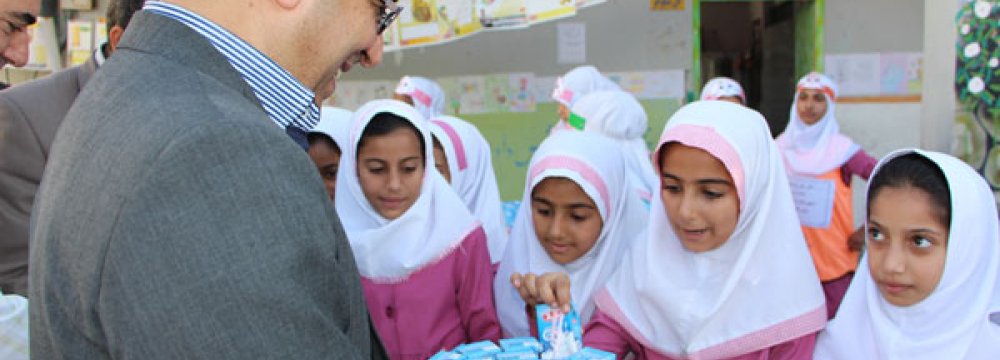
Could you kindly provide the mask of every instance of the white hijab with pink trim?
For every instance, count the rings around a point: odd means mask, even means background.
[[[897,307],[884,300],[871,276],[866,255],[863,259],[835,317],[818,339],[814,358],[823,360],[832,359],[997,359],[1000,355],[1000,235],[998,231],[998,218],[993,192],[980,174],[960,160],[945,154],[914,149],[903,149],[892,153],[881,160],[873,175],[889,160],[912,153],[922,155],[935,163],[946,177],[951,196],[951,217],[944,270],[937,286],[927,298],[909,307]]]
[[[494,292],[500,322],[506,337],[529,336],[529,326],[524,303],[510,281],[513,272],[542,274],[548,272],[564,272],[570,276],[572,300],[583,321],[588,321],[594,309],[591,293],[601,287],[620,262],[628,247],[644,229],[647,213],[641,201],[631,188],[622,165],[623,155],[616,143],[599,134],[573,131],[554,134],[543,141],[531,160],[523,199],[513,226],[509,245],[494,281]],[[535,232],[532,216],[531,196],[534,187],[544,180],[553,177],[567,178],[577,184],[597,205],[603,224],[599,237],[590,251],[572,263],[561,265],[552,260],[542,246]]]
[[[731,96],[740,98],[743,103],[746,104],[746,96],[743,89],[737,81],[727,77],[716,77],[706,83],[703,88],[700,96],[700,100],[718,100],[722,98]]]
[[[607,90],[590,93],[584,96],[570,110],[575,114],[585,119],[584,131],[596,132],[605,135],[619,143],[625,154],[625,165],[629,179],[639,196],[645,201],[650,202],[653,194],[658,193],[659,181],[655,170],[650,160],[648,147],[643,137],[648,127],[648,117],[642,106],[634,96],[621,90]]]
[[[395,89],[395,94],[407,95],[412,99],[414,108],[426,119],[430,119],[438,116],[444,113],[446,102],[446,95],[437,83],[427,78],[415,76],[403,76]]]
[[[429,128],[432,133],[441,143],[446,156],[451,177],[451,186],[465,203],[474,216],[482,222],[486,236],[492,264],[496,264],[501,260],[507,243],[508,235],[497,183],[492,163],[490,145],[475,126],[461,119],[448,116],[440,116],[431,120]]]
[[[567,108],[572,109],[575,103],[584,96],[592,92],[610,90],[620,90],[619,86],[607,78],[595,67],[587,65],[577,67],[566,73],[564,76],[557,78],[555,87],[552,96],[553,99]],[[564,130],[577,130],[564,121],[561,120],[553,127],[552,132]]]
[[[344,148],[337,176],[335,204],[338,214],[349,239],[356,262],[361,275],[376,282],[393,283],[405,280],[413,273],[444,258],[460,245],[469,234],[481,225],[479,221],[474,218],[454,191],[435,168],[431,138],[426,121],[413,107],[397,100],[374,100],[360,107],[354,114],[349,131],[348,146]],[[423,180],[418,199],[398,219],[390,220],[382,217],[369,202],[362,191],[357,171],[357,153],[361,135],[374,116],[380,113],[391,113],[408,120],[419,130],[425,144],[424,155],[426,160]]]
[[[754,352],[816,332],[823,328],[826,319],[824,295],[799,225],[786,175],[777,149],[762,116],[755,111],[736,104],[720,101],[701,101],[685,105],[673,115],[665,127],[654,160],[667,142],[676,142],[707,151],[724,163],[734,181],[740,201],[740,213],[734,233],[720,248],[696,254],[685,249],[670,224],[662,200],[653,203],[646,237],[640,238],[626,254],[621,266],[595,298],[599,309],[622,325],[639,342],[661,354],[675,358],[729,358]]]
[[[856,153],[860,150],[860,146],[856,144],[848,137],[840,133],[839,126],[835,116],[835,105],[838,93],[837,86],[830,78],[820,73],[811,72],[798,81],[794,102],[791,107],[789,123],[783,133],[776,139],[789,170],[799,174],[816,176],[824,174],[842,166]],[[827,110],[822,119],[812,125],[805,124],[798,115],[797,104],[799,93],[804,89],[821,90],[827,97]]]

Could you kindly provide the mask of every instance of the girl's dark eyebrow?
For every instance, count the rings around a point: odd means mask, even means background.
[[[716,184],[727,185],[732,186],[733,184],[725,179],[717,178],[709,178],[707,179],[700,179],[696,181],[698,184],[709,185]],[[675,175],[668,173],[662,173],[662,177],[667,178],[678,181],[682,179]]]

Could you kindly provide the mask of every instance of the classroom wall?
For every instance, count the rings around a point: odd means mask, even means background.
[[[825,7],[824,45],[826,54],[924,52],[924,1],[904,0],[826,0]],[[922,146],[923,133],[922,104],[919,99],[902,102],[894,102],[876,97],[862,102],[854,103],[844,102],[838,103],[836,114],[841,126],[841,131],[852,138],[870,154],[879,158],[898,148]],[[854,208],[856,224],[860,225],[864,212],[865,181],[855,180],[852,185],[854,189]],[[925,66],[924,75],[929,72]]]
[[[685,11],[649,11],[649,2],[632,0],[610,0],[605,3],[580,10],[575,16],[536,25],[523,29],[486,32],[448,43],[386,54],[379,68],[353,70],[340,78],[344,82],[384,80],[394,81],[405,75],[417,75],[431,78],[508,73],[529,72],[539,76],[558,76],[581,64],[557,64],[557,24],[564,21],[584,23],[586,27],[587,64],[593,65],[604,72],[624,72],[678,69],[689,69],[692,60],[691,45],[691,15],[689,6]],[[501,197],[505,201],[520,201],[522,196],[527,165],[534,150],[557,120],[556,104],[541,101],[534,112],[518,113],[513,112],[459,115],[477,126],[491,144]],[[679,99],[652,99],[641,101],[650,118],[647,142],[654,142],[667,119],[680,105]]]

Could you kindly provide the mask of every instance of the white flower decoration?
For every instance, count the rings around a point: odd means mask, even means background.
[[[962,35],[966,35],[970,32],[971,28],[969,24],[963,24],[960,29]]]
[[[970,92],[974,94],[977,94],[981,92],[985,89],[985,84],[983,80],[978,76],[977,76],[970,79],[967,87]]]
[[[999,64],[1000,66],[1000,60],[998,60],[998,58],[993,57],[995,58],[990,59],[988,63],[988,65],[992,68],[996,68]]]
[[[979,43],[975,42],[971,43],[969,43],[964,49],[964,54],[967,58],[971,58],[976,56],[979,55],[981,49]]]
[[[985,18],[990,15],[993,6],[990,2],[978,0],[975,5],[974,11],[977,17],[981,18]]]

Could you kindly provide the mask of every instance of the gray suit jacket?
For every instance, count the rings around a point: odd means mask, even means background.
[[[142,10],[135,15],[118,49],[83,91],[56,136],[32,218],[30,286],[31,354],[39,359],[365,359],[384,354],[370,324],[360,280],[349,244],[314,166],[305,153],[265,114],[248,85],[208,41],[181,23]]]
[[[15,293],[27,296],[29,243],[29,220],[32,204],[37,191],[56,131],[82,88],[97,69],[96,59],[92,56],[85,64],[57,72],[45,77],[0,91],[0,289],[4,293]]]

